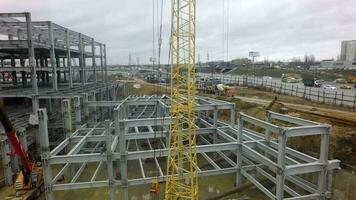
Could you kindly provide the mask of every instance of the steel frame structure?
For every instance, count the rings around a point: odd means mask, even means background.
[[[235,104],[203,97],[196,97],[197,158],[198,156],[197,168],[199,177],[227,173],[236,174],[236,184],[240,185],[244,177],[272,199],[326,199],[332,195],[332,178],[333,170],[339,168],[339,160],[327,160],[328,154],[328,141],[330,133],[330,126],[272,112],[267,112],[267,120],[265,121],[240,113],[238,120],[239,126],[235,126]],[[50,151],[48,140],[47,117],[45,109],[38,109],[41,136],[42,159],[45,175],[45,183],[46,199],[54,199],[53,191],[69,190],[87,188],[108,187],[111,200],[115,198],[115,187],[120,185],[122,199],[128,199],[128,186],[151,183],[151,179],[158,176],[159,181],[165,181],[167,176],[163,173],[166,159],[168,155],[167,142],[169,130],[169,119],[168,115],[170,107],[169,99],[153,96],[130,96],[120,101],[86,101],[83,106],[89,110],[89,116],[98,108],[109,108],[113,120],[109,120],[84,123],[55,148]],[[318,134],[321,138],[320,149],[320,156],[316,158],[286,146],[287,138]],[[260,183],[258,179],[261,175],[276,186],[276,193]],[[230,110],[230,122],[219,120],[218,110]],[[317,181],[310,180],[301,174],[316,174]],[[276,121],[287,123],[288,127],[274,125]],[[139,168],[135,173],[130,173],[128,166],[132,169]],[[259,127],[264,131],[257,131],[252,127]],[[151,173],[153,167],[158,174]],[[76,109],[77,116],[82,111]],[[58,181],[64,176],[66,181]],[[95,168],[85,168],[89,165]],[[271,136],[276,134],[277,138]]]

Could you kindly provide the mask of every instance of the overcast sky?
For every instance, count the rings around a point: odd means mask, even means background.
[[[224,9],[223,0],[197,0],[197,54],[200,54],[201,61],[205,62],[208,51],[211,60],[231,59],[239,57],[247,57],[249,51],[259,51],[261,55],[260,60],[267,58],[273,60],[286,60],[296,57],[303,57],[306,53],[315,55],[318,60],[335,57],[339,54],[341,40],[356,39],[356,0],[229,0],[229,9]],[[132,61],[135,62],[138,55],[141,63],[147,63],[152,55],[152,0],[28,0],[24,1],[16,0],[1,0],[0,12],[16,12],[31,11],[33,20],[50,20],[67,27],[94,37],[99,41],[107,44],[108,63],[128,64],[129,51],[132,55]],[[168,58],[167,53],[170,13],[170,0],[164,0],[162,62],[166,63]],[[229,31],[225,31],[228,35],[228,55],[223,40],[223,23],[224,10],[226,15],[229,10]]]

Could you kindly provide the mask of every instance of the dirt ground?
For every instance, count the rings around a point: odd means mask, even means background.
[[[266,107],[276,96],[277,98],[277,102],[271,109],[272,111],[279,112],[280,108],[285,107],[289,109],[291,115],[325,124],[329,124],[332,125],[332,134],[330,140],[330,146],[329,150],[330,158],[340,159],[344,165],[349,165],[356,166],[356,109],[344,107],[327,105],[308,101],[301,98],[276,94],[263,90],[262,91],[252,88],[238,87],[238,96],[247,97],[250,98],[243,98],[244,100],[234,98],[218,97],[214,97],[224,100],[235,102],[238,111],[241,111],[258,118],[265,119]],[[289,139],[288,144],[301,151],[312,153],[317,155],[319,151],[319,147],[320,141],[318,136],[307,136],[305,137],[298,137]]]

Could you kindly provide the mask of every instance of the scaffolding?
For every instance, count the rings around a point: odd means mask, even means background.
[[[195,104],[197,119],[195,123],[196,127],[197,146],[196,146],[198,162],[196,167],[198,176],[208,176],[226,174],[234,174],[236,178],[236,184],[240,185],[244,179],[251,182],[271,199],[320,199],[331,198],[333,185],[332,186],[333,171],[339,168],[339,160],[328,160],[328,143],[331,126],[268,111],[265,121],[240,113],[238,119],[239,124],[235,126],[235,104],[204,97],[196,97]],[[157,177],[160,182],[165,181],[167,176],[163,173],[168,154],[169,114],[170,105],[168,97],[146,96],[129,96],[123,100],[117,101],[86,101],[83,106],[89,110],[89,115],[95,114],[93,108],[110,108],[111,120],[85,122],[55,148],[49,150],[46,135],[50,134],[46,128],[47,118],[45,109],[39,109],[40,131],[43,140],[41,144],[45,177],[46,199],[54,199],[53,191],[57,191],[104,187],[108,188],[110,199],[115,199],[115,191],[118,186],[121,190],[121,199],[129,200],[128,187],[143,184],[149,184],[152,178]],[[286,139],[299,136],[316,135],[320,137],[320,153],[318,157],[314,157],[296,150],[286,145]],[[276,186],[276,192],[259,182],[260,175]],[[226,110],[230,112],[230,119],[221,120],[218,114],[219,110]],[[317,177],[316,181],[307,179],[304,174],[313,174]],[[288,124],[288,126],[277,126],[275,121]],[[147,162],[156,169],[149,171]],[[129,174],[131,168],[135,172]],[[87,169],[88,164],[93,167]],[[154,170],[157,174],[149,172]],[[162,120],[163,124],[157,123]],[[80,111],[75,110],[78,115]],[[64,175],[65,179],[61,180]]]

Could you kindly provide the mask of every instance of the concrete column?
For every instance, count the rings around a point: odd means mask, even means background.
[[[44,74],[45,78],[45,83],[48,84],[49,82],[49,72],[44,72],[45,76]],[[46,58],[48,57],[44,58],[44,67],[48,68],[48,58]]]
[[[10,153],[10,145],[7,139],[4,138],[4,139],[0,141],[1,144],[2,162],[4,172],[5,184],[8,186],[12,185],[13,181],[12,176],[13,174],[11,169],[10,156],[7,154]]]
[[[0,67],[3,68],[4,67],[4,63],[3,59],[0,59]],[[0,73],[0,75],[2,75],[3,80],[4,78],[4,73]],[[0,91],[1,89],[1,79],[0,81]]]
[[[95,42],[93,37],[91,42],[92,54],[92,64],[93,68],[94,82],[95,84],[97,81],[96,66],[95,47]]]
[[[31,69],[31,74],[32,88],[32,92],[34,95],[38,95],[37,75],[36,72],[35,59],[33,43],[32,36],[32,27],[31,14],[29,13],[25,13],[26,19],[27,34],[27,38],[29,54],[29,66]],[[38,99],[36,99],[36,102],[32,104],[37,106],[35,106],[33,107],[33,111],[34,115],[37,111],[36,112],[35,108],[38,108]]]
[[[22,71],[21,74],[21,78],[22,86],[25,87],[26,87],[26,81],[27,83],[26,79],[26,75],[24,71]],[[25,60],[21,54],[20,59],[20,65],[21,67],[25,67]],[[38,63],[36,58],[35,62],[36,60],[35,64],[37,68],[38,67]]]
[[[12,155],[14,156],[10,156],[10,158],[11,168],[14,173],[17,173],[20,169],[20,165],[19,161],[20,159],[18,155]],[[10,144],[10,149],[13,149],[13,147],[11,143]]]
[[[99,101],[103,101],[104,99],[104,94],[102,89],[100,89],[99,92]],[[104,118],[104,116],[103,109],[104,109],[101,105],[99,109],[100,109],[100,114],[101,122]]]
[[[44,181],[45,196],[46,200],[53,200],[52,181],[52,172],[51,168],[49,164],[50,154],[49,142],[48,135],[48,119],[46,109],[39,109],[38,111],[39,125],[39,132],[41,135],[41,152]]]
[[[112,101],[116,101],[117,100],[116,93],[116,87],[114,84],[114,88],[113,86],[111,92]]]
[[[78,129],[80,128],[82,122],[81,121],[81,111],[80,98],[79,96],[75,96],[74,98],[74,102],[75,116],[75,128]]]
[[[56,70],[57,64],[55,58],[55,48],[53,34],[53,27],[52,22],[48,22],[49,39],[50,45],[50,55],[52,70],[52,78],[53,90],[57,91],[58,90],[57,81],[57,68]]]
[[[96,106],[92,107],[91,106],[90,113],[92,113],[93,117],[93,119],[96,123],[97,119],[97,111]],[[90,96],[90,101],[96,101],[96,93],[97,92],[93,91]]]
[[[47,101],[46,99],[47,103],[48,115],[50,115],[50,117],[53,113],[53,110],[52,99],[48,99]]]
[[[236,181],[236,187],[240,187],[242,183],[242,175],[241,171],[242,165],[242,154],[243,130],[244,123],[241,114],[243,113],[240,113],[238,121],[238,136],[237,140],[238,148],[236,153],[237,157],[237,166]]]
[[[66,138],[69,138],[72,133],[72,125],[71,108],[71,100],[69,99],[65,99],[63,100],[62,101],[63,114],[64,120],[64,132],[66,136]]]
[[[284,197],[284,187],[285,177],[284,173],[285,165],[285,152],[287,139],[286,132],[287,131],[283,130],[278,137],[278,152],[277,165],[276,182],[276,199],[278,200],[282,200]]]
[[[83,64],[84,72],[83,70],[84,79],[84,83],[86,83],[88,79],[87,78],[87,67],[86,63],[87,63],[85,51],[85,45],[83,45]]]
[[[61,81],[61,75],[60,66],[61,68],[60,63],[60,59],[57,55],[55,61],[56,59],[56,65],[58,68],[56,69],[58,69],[56,74],[57,78],[57,82],[60,83]]]
[[[38,96],[40,95],[33,94],[32,97],[32,106],[33,114],[37,116],[36,110],[39,108],[39,101]]]
[[[17,85],[17,75],[16,71],[13,71],[11,72],[13,84],[16,85]],[[16,66],[16,62],[13,54],[11,54],[11,59],[10,57],[11,63],[11,67],[14,69]],[[14,39],[13,35],[8,35],[8,40],[14,40]]]
[[[102,46],[104,45],[100,44],[100,60],[101,74],[101,80],[104,81],[105,80],[104,71],[103,55],[103,47]]]
[[[41,79],[42,85],[45,85],[46,77],[45,79],[46,76],[44,71],[42,71],[41,74]],[[40,58],[40,65],[42,69],[45,65],[44,60],[43,58],[42,58]]]
[[[66,42],[66,50],[67,62],[69,79],[68,82],[69,80],[69,87],[72,88],[73,86],[72,70],[71,55],[70,47],[69,36],[69,31],[70,30],[66,29],[66,34],[65,38]]]
[[[128,96],[128,84],[126,83],[124,83],[123,88],[123,92],[122,97],[119,98],[123,99]]]
[[[67,80],[67,73],[65,67],[66,69],[66,64],[65,60],[66,62],[65,58],[62,58],[63,63],[62,61],[63,65],[62,63],[64,69],[63,70],[63,80],[66,84]]]
[[[21,73],[21,77],[22,83],[23,88],[25,88],[27,84],[27,81],[26,72],[22,71]]]
[[[21,145],[25,151],[26,153],[28,150],[28,146],[27,141],[26,134],[25,130],[19,130],[18,133],[18,135]]]
[[[115,198],[114,177],[113,168],[112,153],[111,149],[112,141],[113,138],[112,137],[110,127],[110,122],[109,120],[105,120],[105,126],[106,144],[107,163],[108,177],[108,183],[110,200],[114,200]]]
[[[85,122],[88,122],[90,118],[90,114],[88,105],[87,104],[88,100],[89,102],[89,98],[88,93],[83,93],[83,104],[84,114],[84,118]]]

